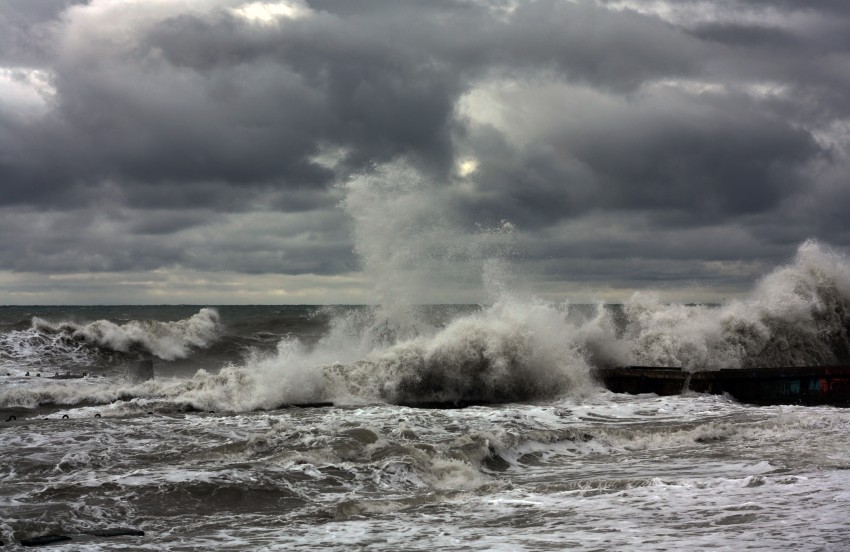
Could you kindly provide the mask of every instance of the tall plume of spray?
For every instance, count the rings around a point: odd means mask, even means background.
[[[634,364],[681,366],[690,370],[850,361],[848,329],[850,293],[850,261],[815,242],[803,243],[794,261],[763,278],[750,296],[718,306],[663,305],[652,293],[636,293],[622,308],[622,316],[616,324],[611,309],[599,303],[590,318],[564,305],[555,305],[515,291],[494,252],[511,248],[512,228],[507,222],[494,229],[473,231],[453,218],[454,189],[451,183],[437,185],[411,164],[399,159],[351,178],[344,186],[345,199],[340,204],[353,222],[353,240],[364,271],[374,282],[378,305],[372,310],[337,316],[328,335],[309,351],[293,339],[281,341],[277,357],[251,360],[253,384],[246,405],[264,407],[297,400],[374,400],[401,403],[534,400],[593,389],[591,374],[594,367]],[[440,296],[450,303],[452,288],[470,289],[475,281],[487,288],[489,306],[434,324],[417,306]]]
[[[380,167],[349,182],[344,206],[355,222],[355,243],[366,272],[374,279],[385,319],[403,329],[403,321],[415,320],[410,307],[420,299],[420,291],[452,283],[440,271],[453,266],[464,266],[468,283],[471,274],[482,275],[492,306],[456,322],[441,332],[426,334],[428,348],[447,341],[450,330],[467,340],[474,331],[458,329],[460,324],[474,323],[491,341],[481,356],[484,364],[513,367],[502,374],[520,378],[527,376],[526,361],[532,357],[527,353],[487,356],[503,344],[505,337],[495,338],[496,321],[510,320],[515,329],[534,340],[537,349],[555,351],[560,360],[534,361],[555,373],[570,374],[549,389],[556,393],[580,387],[591,367],[633,364],[680,366],[688,370],[850,363],[850,259],[813,239],[802,243],[792,261],[764,276],[747,296],[712,307],[662,303],[652,291],[635,293],[625,304],[618,324],[614,323],[611,309],[598,304],[592,317],[577,316],[566,306],[552,305],[528,296],[520,297],[507,281],[498,258],[487,254],[510,243],[510,232],[465,232],[449,218],[452,186],[438,187],[402,161]],[[471,363],[460,356],[453,362],[458,373],[468,369]],[[431,368],[419,365],[418,373],[431,374]],[[414,337],[416,333],[401,331],[399,337]],[[420,352],[428,358],[439,356],[432,352]],[[546,327],[534,325],[538,320],[546,320]],[[395,371],[409,370],[410,362]],[[532,397],[538,391],[518,394]]]
[[[451,185],[439,186],[409,162],[398,160],[354,176],[341,186],[345,196],[340,206],[352,220],[354,246],[365,274],[374,282],[377,304],[367,309],[335,310],[328,333],[311,347],[290,336],[280,341],[274,354],[252,352],[241,365],[224,367],[217,375],[201,371],[190,380],[167,384],[151,383],[149,394],[202,408],[246,410],[317,401],[351,402],[374,401],[401,402],[462,401],[470,398],[500,400],[527,398],[565,387],[569,378],[550,366],[564,358],[565,341],[555,336],[552,320],[559,315],[550,309],[539,317],[525,306],[510,302],[452,319],[422,307],[423,302],[456,302],[466,290],[480,284],[482,265],[490,252],[504,247],[512,229],[506,222],[493,229],[466,231],[451,218]],[[556,350],[536,342],[547,331]]]
[[[423,330],[413,331],[412,325],[427,323],[417,316],[417,306],[428,303],[466,302],[480,284],[483,266],[492,252],[503,250],[510,239],[512,226],[504,221],[495,228],[478,228],[474,231],[466,230],[453,216],[451,185],[437,185],[421,170],[406,160],[397,160],[390,163],[378,165],[349,179],[344,186],[345,198],[340,205],[353,222],[352,234],[355,252],[360,260],[364,272],[373,283],[377,302],[376,316],[380,323],[392,326],[401,338],[415,335]]]
[[[504,220],[497,228],[469,231],[451,217],[452,185],[437,186],[408,162],[399,160],[350,179],[342,206],[353,219],[355,248],[366,272],[374,281],[379,302],[372,327],[366,330],[374,345],[360,362],[331,372],[331,388],[354,389],[356,394],[393,402],[510,401],[549,396],[587,383],[588,370],[580,346],[568,338],[575,330],[556,307],[530,298],[516,299],[509,291],[498,262],[492,255],[509,247],[513,226]],[[480,287],[482,275],[492,306],[454,318],[443,327],[433,325],[420,315],[417,305],[443,296],[455,286],[470,288],[473,281]]]
[[[439,275],[440,266],[435,266],[435,259],[451,255],[451,251],[437,249],[437,244],[452,244],[446,212],[438,207],[439,197],[431,188],[421,173],[406,163],[397,162],[387,165],[374,166],[368,173],[357,174],[344,184],[345,198],[340,204],[353,222],[354,250],[360,260],[364,272],[373,283],[378,306],[376,318],[387,331],[398,332],[398,338],[416,334],[413,308],[425,299],[425,291],[432,288]]]

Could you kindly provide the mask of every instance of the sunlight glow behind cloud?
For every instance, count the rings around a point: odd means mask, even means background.
[[[261,24],[269,24],[277,22],[280,18],[287,19],[299,19],[308,15],[310,11],[306,6],[292,2],[251,2],[231,10],[234,14],[250,21]]]

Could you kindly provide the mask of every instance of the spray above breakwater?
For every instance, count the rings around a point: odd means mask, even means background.
[[[663,304],[652,293],[637,293],[622,306],[573,306],[514,296],[502,288],[502,295],[492,305],[460,317],[438,331],[372,350],[352,367],[334,371],[350,388],[353,384],[360,393],[396,403],[480,400],[489,402],[539,400],[567,393],[587,393],[592,387],[592,369],[626,365],[679,366],[690,371],[741,368],[850,363],[850,260],[812,240],[801,245],[793,261],[762,278],[747,296],[716,306]]]
[[[517,255],[513,225],[503,220],[493,228],[472,227],[451,217],[455,189],[435,186],[411,166],[397,161],[347,181],[341,206],[353,222],[353,240],[364,271],[374,282],[379,303],[376,307],[319,309],[327,323],[306,328],[307,317],[279,334],[275,348],[246,346],[239,361],[203,363],[205,348],[219,339],[222,325],[216,310],[205,309],[179,322],[56,324],[35,320],[30,331],[65,342],[125,352],[143,351],[165,360],[195,355],[203,368],[191,377],[164,379],[131,386],[122,382],[44,390],[22,388],[0,393],[0,404],[32,405],[51,397],[59,403],[101,402],[130,397],[173,405],[188,404],[195,408],[236,411],[275,408],[283,404],[322,402],[346,403],[385,402],[398,404],[532,401],[594,392],[593,370],[599,368],[628,365],[678,366],[691,371],[764,366],[850,363],[850,260],[817,241],[803,242],[792,261],[761,278],[747,296],[714,306],[664,304],[651,292],[638,292],[622,305],[574,305],[548,302],[518,290],[514,283],[523,280],[499,260],[506,252]],[[421,306],[431,292],[449,302],[453,290],[474,281],[483,282],[484,306],[459,307]]]
[[[513,283],[521,279],[498,260],[506,252],[516,253],[512,224],[504,221],[494,229],[469,231],[462,221],[452,220],[450,205],[458,192],[451,186],[434,186],[418,171],[399,161],[348,181],[342,205],[354,221],[355,249],[375,284],[380,301],[370,325],[343,332],[358,346],[344,347],[345,339],[329,340],[328,348],[351,352],[329,372],[325,369],[323,387],[331,398],[349,394],[395,402],[480,400],[499,401],[542,399],[566,393],[586,393],[593,385],[590,375],[594,368],[634,364],[678,366],[691,371],[760,366],[791,366],[850,362],[850,259],[813,240],[803,243],[792,261],[763,277],[745,297],[714,306],[663,304],[653,292],[635,293],[624,305],[588,307],[542,301],[517,290]],[[439,328],[418,317],[415,305],[424,290],[449,288],[474,274],[483,283],[489,306],[461,315]]]
[[[800,246],[793,262],[777,268],[760,280],[747,296],[714,307],[702,306],[663,305],[650,295],[637,293],[625,306],[626,324],[623,338],[631,355],[630,363],[679,366],[691,370],[849,363],[850,359],[850,259],[815,241],[807,241]]]

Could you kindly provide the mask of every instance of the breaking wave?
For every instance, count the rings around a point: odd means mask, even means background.
[[[434,335],[413,338],[370,353],[367,357],[351,366],[335,366],[324,373],[336,395],[352,391],[358,396],[374,397],[388,402],[406,404],[427,403],[506,402],[548,398],[572,389],[576,391],[589,385],[589,369],[578,342],[563,338],[576,330],[560,311],[545,303],[530,305],[504,300],[481,312],[457,319]]]
[[[648,365],[679,366],[689,370],[705,370],[727,368],[794,366],[850,363],[850,261],[844,256],[811,239],[800,246],[793,262],[776,269],[759,281],[752,293],[742,299],[733,300],[717,307],[703,306],[663,305],[651,294],[637,293],[625,306],[626,325],[622,339],[628,346],[631,363]]]
[[[172,360],[187,357],[193,350],[209,347],[221,334],[221,324],[218,312],[214,309],[204,308],[190,318],[172,322],[165,322],[149,320],[133,320],[121,325],[107,320],[100,320],[83,324],[72,322],[53,323],[37,317],[32,319],[31,327],[25,330],[15,330],[0,334],[0,358],[22,365],[84,366],[94,364],[115,353],[132,354],[149,354],[164,360]]]

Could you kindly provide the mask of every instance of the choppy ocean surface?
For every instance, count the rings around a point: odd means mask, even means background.
[[[847,550],[850,535],[850,410],[826,407],[748,406],[726,397],[689,394],[673,397],[617,395],[603,390],[592,377],[595,367],[629,364],[684,366],[687,370],[850,362],[850,267],[845,259],[813,245],[803,246],[796,260],[766,276],[746,298],[714,306],[665,305],[644,293],[619,306],[555,304],[507,294],[488,306],[371,307],[187,306],[133,307],[0,307],[0,540],[8,546],[35,535],[60,534],[72,537],[53,549],[212,550],[418,550],[437,547],[458,550]],[[156,378],[135,384],[125,377],[125,365],[137,359],[152,359]],[[488,404],[459,409],[416,408],[402,405],[470,401]],[[90,533],[116,527],[143,529],[144,536],[97,537]],[[285,404],[330,403],[332,407],[284,408]],[[56,374],[86,377],[54,380]]]

